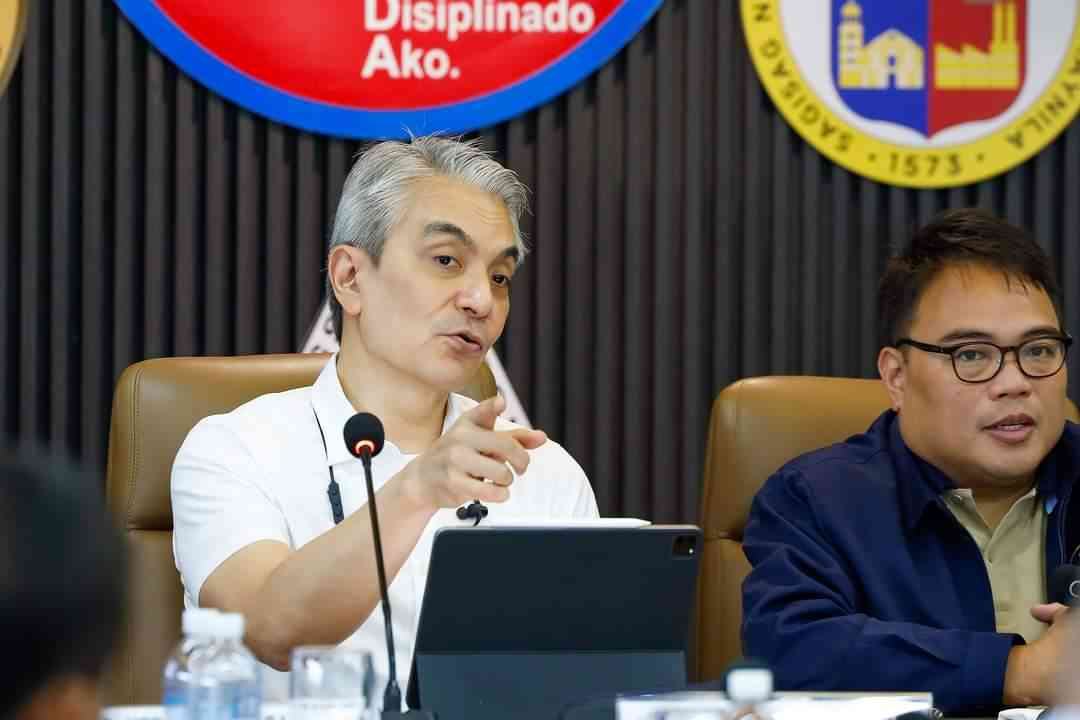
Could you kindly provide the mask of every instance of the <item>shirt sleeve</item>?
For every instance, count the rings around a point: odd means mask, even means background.
[[[538,507],[544,508],[548,515],[555,518],[591,519],[599,516],[594,492],[583,469],[564,447],[550,439],[537,450],[531,451],[532,458],[529,473],[537,472],[533,481],[538,492],[547,499],[538,500]]]
[[[571,516],[574,518],[582,518],[586,519],[597,518],[599,514],[593,490],[583,470],[574,462],[580,475],[580,479],[578,485],[577,495],[574,501]]]
[[[258,481],[259,467],[246,443],[218,417],[210,417],[199,422],[185,439],[173,464],[171,479],[171,496],[174,528],[173,546],[177,569],[180,573],[189,605],[197,606],[202,585],[220,564],[241,549],[258,541],[269,540],[290,544],[290,538],[284,514]]]
[[[880,620],[859,611],[859,585],[828,541],[828,534],[817,516],[803,478],[796,472],[782,471],[771,478],[753,502],[744,537],[744,550],[752,568],[743,585],[743,644],[745,655],[764,661],[773,669],[778,690],[906,691],[933,692],[935,705],[946,711],[1001,706],[1008,651],[1023,639],[1015,635],[933,627],[911,623]]]
[[[556,516],[567,517],[575,519],[590,519],[599,517],[598,510],[593,490],[584,470],[565,448],[550,439],[547,444],[553,447],[544,448],[553,461],[551,469],[555,471],[548,481],[555,480],[563,484],[563,490],[559,493]]]

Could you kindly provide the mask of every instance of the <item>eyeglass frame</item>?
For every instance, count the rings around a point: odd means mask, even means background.
[[[1013,346],[1000,346],[995,343],[984,340],[964,342],[949,346],[941,346],[921,342],[908,337],[898,338],[892,345],[898,349],[906,344],[926,352],[949,355],[956,378],[962,382],[970,384],[979,384],[991,381],[1004,369],[1006,355],[1011,351],[1016,358],[1016,364],[1019,371],[1026,377],[1033,379],[1041,379],[1054,376],[1060,372],[1067,360],[1068,351],[1073,341],[1073,337],[1067,333],[1059,335],[1045,335],[1031,338]],[[1000,353],[998,366],[989,377],[979,380],[969,380],[962,378],[956,365],[955,351],[972,345],[987,345],[996,348]],[[1052,372],[1045,375],[1032,375],[1024,369],[1020,360],[1019,349],[1024,346],[1041,340],[1057,340],[1063,343],[1063,348],[1061,364]]]

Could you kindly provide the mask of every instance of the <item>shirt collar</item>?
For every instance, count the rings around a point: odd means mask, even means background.
[[[876,420],[870,431],[888,438],[888,447],[897,469],[898,493],[906,528],[911,531],[919,522],[928,507],[937,503],[942,494],[956,487],[955,483],[941,471],[912,452],[901,436],[898,415],[890,409]],[[1076,425],[1066,421],[1065,432],[1036,470],[1036,487],[1038,496],[1044,499],[1044,508],[1048,514],[1052,512],[1065,488],[1073,482],[1080,472],[1080,443]]]
[[[344,393],[336,368],[338,354],[334,353],[329,359],[312,386],[311,398],[312,406],[325,439],[327,465],[332,466],[344,462],[350,462],[354,460],[343,442],[343,433],[346,422],[357,412]],[[451,393],[448,400],[441,435],[445,433],[465,409],[462,404],[462,398]],[[386,441],[386,448],[397,453],[401,452],[392,442]]]
[[[971,506],[975,504],[974,493],[972,488],[955,488],[945,492],[941,497],[948,502],[960,502],[966,505]],[[1028,501],[1040,497],[1039,492],[1037,487],[1033,486],[1023,495],[1014,501],[1014,506]],[[1043,503],[1043,509],[1046,514],[1052,513],[1052,508],[1051,503]]]

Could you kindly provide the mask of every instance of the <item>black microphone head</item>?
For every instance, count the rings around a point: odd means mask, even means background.
[[[1050,577],[1049,598],[1050,602],[1057,602],[1076,607],[1080,607],[1080,566],[1066,564],[1058,567]]]
[[[377,456],[384,446],[385,438],[384,429],[380,420],[374,414],[362,412],[356,414],[349,419],[345,425],[343,434],[346,446],[351,454],[358,458],[362,457],[364,450],[368,451],[370,457]]]

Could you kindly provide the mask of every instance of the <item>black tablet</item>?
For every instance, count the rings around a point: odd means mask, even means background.
[[[686,682],[687,644],[698,570],[702,531],[694,526],[647,526],[639,527],[503,527],[443,528],[436,532],[418,627],[412,671],[407,696],[409,705],[436,712],[440,720],[500,718],[555,718],[567,707],[614,694],[683,687]]]

